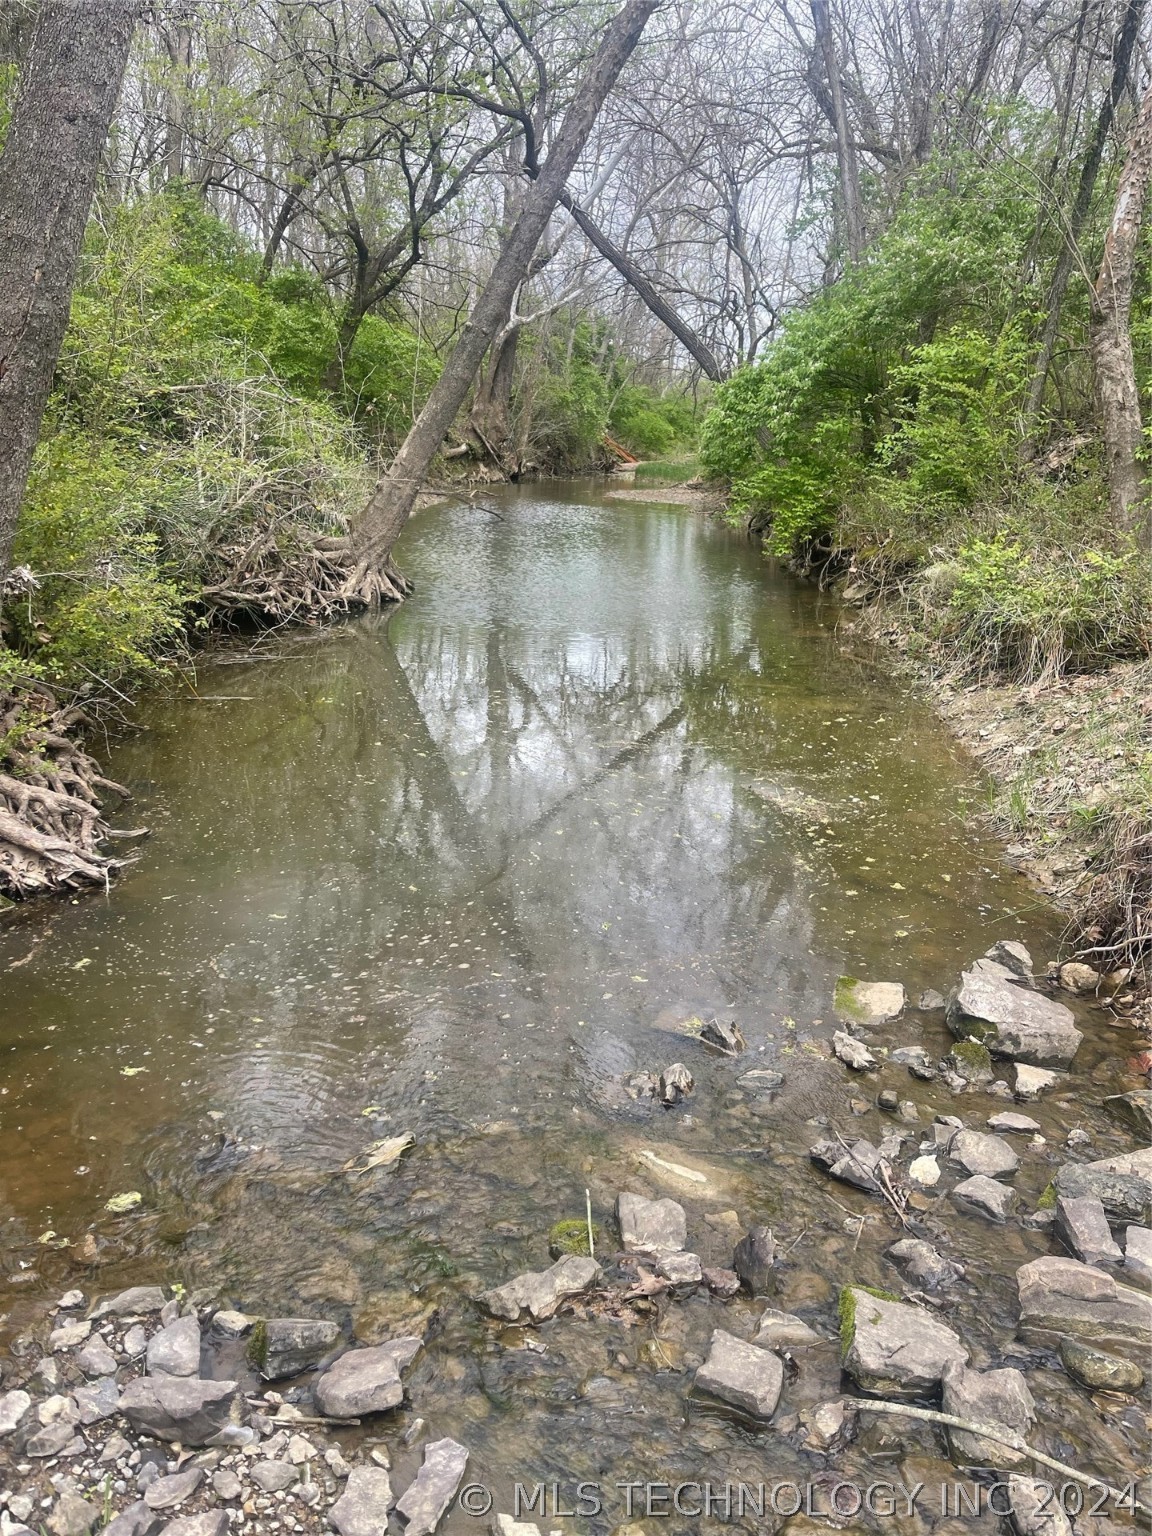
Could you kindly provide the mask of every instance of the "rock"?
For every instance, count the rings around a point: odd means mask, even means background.
[[[893,1089],[884,1089],[879,1093],[877,1101],[878,1108],[887,1112],[894,1113],[898,1111],[900,1107],[899,1095]]]
[[[1017,1536],[1073,1536],[1073,1528],[1069,1518],[1053,1495],[1052,1483],[1035,1480],[1022,1474],[1011,1473],[1008,1480],[1009,1492],[1010,1523]]]
[[[211,1326],[214,1331],[225,1338],[239,1338],[250,1332],[255,1325],[256,1319],[241,1312],[224,1309],[216,1312],[212,1317]]]
[[[243,1490],[239,1477],[232,1471],[228,1469],[221,1469],[214,1473],[212,1479],[213,1490],[219,1498],[229,1502],[240,1498]]]
[[[930,1289],[937,1289],[950,1284],[957,1280],[963,1272],[960,1267],[945,1257],[931,1244],[924,1240],[905,1237],[886,1249],[886,1258],[897,1267],[916,1285]]]
[[[1152,1346],[1152,1297],[1120,1284],[1109,1273],[1069,1258],[1044,1256],[1021,1267],[1016,1274],[1021,1309],[1017,1332],[1023,1341],[1054,1347],[1067,1334],[1129,1357]]]
[[[118,1433],[114,1433],[110,1436],[101,1449],[97,1458],[100,1463],[116,1461],[131,1454],[132,1447],[124,1436]]]
[[[84,1443],[76,1434],[73,1420],[69,1418],[51,1422],[28,1438],[25,1448],[26,1454],[37,1459],[51,1457],[64,1453],[73,1441],[77,1441],[80,1449],[84,1449]]]
[[[701,1270],[704,1283],[713,1294],[726,1298],[736,1295],[742,1286],[739,1277],[734,1271],[715,1267],[706,1267]]]
[[[422,1340],[412,1335],[375,1346],[349,1350],[322,1373],[314,1385],[313,1394],[320,1412],[332,1418],[349,1418],[385,1411],[399,1405],[404,1393],[401,1376],[422,1348]]]
[[[116,1516],[101,1532],[101,1536],[156,1536],[164,1524],[163,1517],[149,1508],[144,1501],[140,1500],[128,1506]]]
[[[952,1363],[943,1374],[942,1410],[948,1414],[994,1428],[1004,1427],[1025,1440],[1036,1417],[1036,1406],[1022,1373],[1014,1368],[980,1371]],[[1005,1469],[1023,1467],[1031,1464],[1028,1457],[990,1439],[949,1427],[946,1435],[955,1462]]]
[[[1152,1286],[1152,1230],[1142,1226],[1130,1225],[1125,1230],[1124,1279]],[[0,1418],[0,1433],[3,1433],[2,1422]]]
[[[163,1536],[228,1536],[229,1524],[227,1513],[222,1510],[210,1510],[202,1513],[178,1518],[167,1523],[163,1528]]]
[[[1124,1256],[1113,1238],[1102,1202],[1095,1196],[1088,1195],[1077,1197],[1059,1196],[1056,1204],[1055,1227],[1056,1234],[1073,1256],[1090,1265],[1120,1263]]]
[[[77,1494],[66,1492],[60,1497],[44,1525],[50,1536],[88,1536],[100,1519],[100,1508]]]
[[[857,1071],[873,1070],[877,1065],[876,1058],[864,1044],[841,1030],[833,1035],[833,1049],[837,1057],[847,1065]]]
[[[75,1389],[74,1396],[79,1413],[79,1422],[90,1425],[112,1416],[119,1411],[120,1395],[118,1383],[114,1375],[95,1379],[90,1385]]]
[[[659,1256],[657,1262],[657,1274],[666,1279],[673,1285],[693,1285],[701,1283],[703,1279],[703,1272],[699,1256],[693,1253],[675,1251]]]
[[[949,1362],[967,1364],[968,1352],[955,1333],[918,1307],[891,1299],[880,1298],[859,1287],[845,1287],[841,1293],[841,1340],[844,1367],[864,1390],[883,1396],[916,1398],[935,1391]]]
[[[951,1198],[964,1208],[997,1222],[1005,1222],[1017,1206],[1017,1197],[1014,1190],[993,1178],[982,1175],[975,1175],[955,1186],[951,1192]]]
[[[1077,1339],[1066,1337],[1060,1341],[1059,1350],[1061,1361],[1069,1375],[1089,1389],[1129,1393],[1139,1392],[1144,1382],[1144,1371],[1134,1362],[1120,1358],[1092,1347]]]
[[[825,1452],[836,1450],[855,1437],[858,1420],[858,1412],[841,1399],[820,1404],[813,1408],[802,1410],[799,1416],[801,1425],[806,1432],[802,1447],[807,1450]]]
[[[949,1001],[946,1020],[953,1034],[961,1039],[974,1034],[993,1054],[1008,1056],[1034,1066],[1068,1067],[1083,1040],[1069,1008],[1017,983],[1008,968],[984,958],[962,974],[960,986]]]
[[[903,985],[896,983],[866,982],[842,975],[836,982],[834,997],[834,1015],[839,1022],[870,1027],[876,1027],[900,1016],[905,1006],[906,997]]]
[[[753,1342],[758,1345],[775,1350],[800,1348],[822,1343],[821,1337],[800,1318],[794,1314],[767,1308],[761,1316]]]
[[[918,1123],[920,1119],[920,1113],[915,1103],[910,1100],[899,1101],[898,1112],[902,1120],[908,1123]]]
[[[987,1124],[993,1132],[1009,1134],[1035,1134],[1041,1131],[1041,1125],[1034,1118],[1015,1112],[999,1112],[988,1118]]]
[[[1145,1141],[1152,1141],[1152,1089],[1142,1089],[1106,1097],[1103,1102],[1104,1108]]]
[[[658,1079],[657,1089],[662,1102],[667,1106],[673,1106],[683,1098],[692,1093],[694,1088],[694,1080],[691,1073],[683,1063],[674,1063],[661,1072]]]
[[[877,1192],[880,1186],[876,1176],[881,1159],[880,1150],[862,1137],[846,1149],[837,1142],[821,1142],[810,1150],[810,1157],[835,1178],[871,1193]]]
[[[95,1337],[76,1355],[76,1364],[85,1375],[92,1377],[108,1376],[116,1371],[116,1361],[114,1355],[101,1338]]]
[[[1028,1101],[1036,1099],[1044,1090],[1054,1085],[1058,1080],[1059,1074],[1047,1069],[1018,1062],[1015,1066],[1015,1095],[1019,1100]]]
[[[12,1494],[7,1501],[7,1507],[10,1514],[13,1518],[22,1522],[27,1522],[31,1517],[35,1508],[35,1502],[32,1497],[26,1494]]]
[[[997,942],[985,953],[984,958],[1004,968],[1019,980],[1029,984],[1034,982],[1034,969],[1030,952],[1021,942],[1013,940],[1002,940]]]
[[[251,1469],[250,1476],[253,1482],[264,1492],[271,1493],[286,1489],[297,1481],[299,1475],[295,1466],[288,1462],[273,1460],[256,1463]]]
[[[85,1299],[84,1292],[78,1289],[70,1289],[61,1296],[56,1303],[57,1310],[75,1310],[83,1307]]]
[[[737,1055],[746,1048],[746,1043],[738,1026],[733,1020],[716,1017],[704,1024],[699,1037],[703,1043],[710,1045],[729,1055]]]
[[[503,1286],[481,1294],[477,1300],[493,1315],[513,1322],[518,1321],[524,1312],[528,1312],[533,1320],[541,1321],[551,1317],[565,1300],[589,1289],[601,1275],[600,1265],[593,1258],[567,1254],[546,1271],[522,1274]]]
[[[733,1256],[733,1267],[745,1288],[754,1296],[766,1294],[770,1288],[775,1254],[775,1246],[771,1231],[764,1226],[753,1226],[735,1246]]]
[[[397,1503],[396,1512],[406,1521],[406,1536],[431,1536],[455,1497],[467,1464],[469,1453],[465,1447],[450,1438],[429,1443],[425,1448],[423,1464],[416,1478]]]
[[[925,1048],[918,1046],[911,1047],[898,1047],[890,1053],[889,1060],[894,1063],[906,1066],[913,1075],[919,1079],[927,1081],[934,1079],[936,1075],[936,1068],[930,1055]]]
[[[942,1071],[949,1086],[959,1092],[967,1085],[983,1086],[991,1083],[995,1075],[990,1054],[986,1046],[976,1039],[969,1037],[956,1042],[941,1064]]]
[[[922,1188],[929,1188],[934,1186],[938,1183],[941,1171],[937,1159],[931,1155],[921,1155],[911,1161],[908,1170],[908,1174],[911,1181]]]
[[[746,1342],[723,1330],[713,1330],[708,1357],[695,1373],[695,1387],[759,1418],[769,1419],[776,1410],[783,1386],[783,1364],[776,1354]]]
[[[155,1286],[136,1286],[128,1289],[98,1303],[92,1313],[93,1320],[100,1320],[108,1316],[146,1315],[161,1311],[166,1301],[162,1288]]]
[[[328,1512],[329,1521],[341,1536],[384,1536],[387,1530],[388,1512],[392,1504],[392,1493],[388,1472],[381,1468],[357,1466],[350,1471],[344,1491]]]
[[[235,1380],[211,1381],[162,1376],[136,1379],[128,1382],[120,1398],[120,1410],[137,1432],[165,1441],[178,1441],[186,1445],[204,1445],[212,1443],[230,1427],[240,1423],[243,1401]]]
[[[86,1341],[92,1329],[92,1323],[89,1319],[80,1321],[68,1322],[57,1328],[49,1335],[48,1348],[51,1353],[76,1347]]]
[[[772,1093],[783,1085],[785,1080],[783,1072],[765,1069],[753,1069],[741,1075],[737,1080],[738,1085],[746,1091],[758,1094]]]
[[[305,1464],[317,1456],[317,1448],[308,1440],[300,1435],[292,1435],[289,1440],[287,1450],[287,1459],[295,1465],[300,1466]]]
[[[32,1399],[28,1393],[20,1389],[16,1389],[0,1394],[0,1438],[12,1434],[31,1407]]]
[[[1061,988],[1072,993],[1082,995],[1096,993],[1103,979],[1102,974],[1089,965],[1078,962],[1066,962],[1060,966],[1057,972],[1057,979]]]
[[[1019,1157],[1010,1145],[1000,1137],[970,1130],[961,1130],[956,1132],[949,1145],[949,1157],[971,1174],[982,1175],[992,1178],[1012,1176],[1018,1169],[1020,1164]]]
[[[177,1377],[195,1377],[199,1375],[201,1342],[199,1325],[195,1316],[179,1317],[152,1336],[146,1348],[147,1370],[154,1375],[162,1374]]]
[[[629,1192],[622,1192],[617,1199],[617,1218],[620,1228],[622,1245],[625,1252],[653,1255],[683,1249],[687,1242],[686,1216],[682,1206],[668,1198],[653,1201]]]
[[[921,1012],[934,1012],[944,1009],[946,1005],[946,1000],[943,994],[934,989],[927,989],[920,994],[917,1006]]]
[[[1058,1171],[1055,1181],[1057,1193],[1067,1197],[1093,1195],[1100,1199],[1107,1213],[1118,1220],[1152,1225],[1152,1148],[1142,1148],[1135,1151],[1084,1164],[1066,1163]]]
[[[148,1336],[144,1328],[138,1324],[133,1324],[124,1334],[122,1342],[124,1351],[129,1357],[133,1358],[143,1355],[147,1349]]]
[[[254,1336],[254,1348],[258,1346],[256,1363],[263,1379],[271,1381],[294,1376],[315,1365],[334,1348],[340,1336],[339,1326],[333,1322],[320,1320],[282,1318],[266,1320]]]
[[[150,1509],[159,1510],[173,1508],[195,1493],[205,1476],[202,1468],[194,1467],[172,1475],[159,1477],[149,1485],[144,1494],[144,1502]]]

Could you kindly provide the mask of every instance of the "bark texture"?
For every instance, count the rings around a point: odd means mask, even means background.
[[[140,0],[42,0],[25,56],[16,100],[0,164],[0,589],[8,569],[14,532],[68,316],[78,260],[104,146],[125,70]]]
[[[1111,513],[1117,525],[1126,530],[1141,529],[1147,539],[1150,529],[1147,489],[1139,455],[1142,445],[1142,425],[1130,326],[1135,266],[1141,226],[1152,169],[1152,89],[1148,87],[1131,137],[1105,242],[1103,260],[1094,289],[1091,344],[1096,398],[1104,436]]]
[[[826,0],[810,0],[817,45],[826,75],[832,125],[836,134],[838,170],[848,258],[854,264],[863,254],[865,243],[863,209],[856,149],[844,98],[839,57]]]
[[[390,558],[395,541],[407,520],[433,458],[456,417],[482,360],[512,307],[515,294],[607,96],[661,0],[630,0],[612,20],[567,112],[547,160],[525,195],[524,203],[472,313],[427,402],[365,509],[354,543],[355,564],[347,586],[348,598],[370,601],[394,599],[402,594]]]

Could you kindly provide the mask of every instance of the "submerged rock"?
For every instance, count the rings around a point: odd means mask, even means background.
[[[525,1273],[502,1286],[484,1293],[477,1299],[492,1315],[514,1322],[518,1321],[526,1311],[535,1322],[552,1317],[564,1301],[589,1289],[601,1275],[600,1265],[593,1259],[576,1255],[566,1255],[546,1271]]]
[[[915,1398],[935,1391],[949,1362],[967,1364],[968,1351],[954,1332],[918,1307],[892,1298],[879,1297],[860,1287],[845,1287],[840,1297],[842,1359],[845,1368],[863,1389],[886,1397]]]
[[[1071,1521],[1053,1494],[1052,1483],[1036,1480],[1022,1474],[1011,1473],[1008,1480],[1009,1492],[1010,1523],[1017,1536],[1074,1536]]]
[[[695,1387],[762,1419],[769,1419],[776,1410],[783,1386],[783,1363],[776,1354],[748,1343],[725,1331],[717,1329],[713,1333],[708,1357],[696,1372]]]
[[[1015,1209],[1018,1197],[1013,1189],[997,1180],[984,1175],[975,1175],[955,1186],[951,1192],[952,1199],[965,1208],[997,1222],[1005,1222]]]
[[[686,1216],[683,1207],[668,1197],[654,1201],[629,1192],[622,1192],[617,1198],[617,1216],[624,1251],[630,1253],[657,1254],[683,1249],[687,1240]]]
[[[1006,1056],[1040,1067],[1068,1067],[1083,1038],[1068,1007],[1021,985],[1008,968],[990,959],[981,959],[962,974],[960,986],[952,996],[947,1009],[947,1022],[954,1035],[962,1039],[972,1034],[983,1042],[993,1054]]]
[[[758,1345],[775,1350],[809,1347],[824,1342],[819,1335],[795,1314],[767,1308],[761,1316],[753,1342]]]
[[[944,1009],[946,1005],[946,1000],[943,994],[934,989],[927,989],[920,994],[918,1002],[918,1009],[923,1012],[934,1012]]]
[[[766,1094],[773,1093],[781,1087],[785,1080],[783,1073],[768,1069],[753,1069],[740,1076],[737,1080],[738,1085],[746,1091],[758,1094]]]
[[[423,1464],[416,1478],[397,1503],[396,1512],[406,1523],[406,1536],[431,1536],[455,1497],[467,1464],[469,1453],[464,1446],[448,1437],[428,1444],[425,1448]]]
[[[1017,1333],[1024,1342],[1053,1346],[1068,1335],[1118,1351],[1122,1355],[1145,1354],[1152,1343],[1152,1297],[1119,1283],[1110,1274],[1069,1258],[1044,1256],[1021,1267],[1016,1274],[1021,1309]]]
[[[1061,1361],[1069,1375],[1089,1389],[1131,1393],[1139,1392],[1144,1383],[1144,1372],[1136,1363],[1095,1348],[1075,1338],[1066,1337],[1060,1340],[1059,1351]]]
[[[313,1389],[316,1404],[322,1413],[331,1418],[354,1418],[395,1408],[403,1399],[404,1391],[401,1376],[422,1348],[422,1339],[413,1336],[396,1339],[374,1346],[350,1350],[330,1365],[318,1378]]]
[[[925,1081],[933,1080],[936,1076],[936,1067],[928,1051],[920,1046],[897,1047],[891,1052],[889,1058],[894,1063],[906,1066],[913,1076]]]
[[[674,1063],[660,1072],[657,1087],[660,1098],[665,1105],[671,1107],[693,1092],[694,1082],[692,1074],[683,1063]]]
[[[857,1024],[867,1027],[876,1027],[900,1016],[907,1002],[903,984],[882,982],[868,982],[842,975],[836,982],[833,1007],[836,1019],[842,1023]]]
[[[1103,1102],[1104,1108],[1146,1142],[1152,1141],[1152,1089],[1141,1089],[1123,1094],[1106,1097]]]
[[[358,1466],[351,1470],[344,1491],[328,1512],[328,1519],[340,1536],[386,1536],[388,1515],[393,1499],[388,1471],[378,1467]]]
[[[970,1130],[958,1130],[949,1145],[949,1157],[971,1174],[989,1177],[1010,1177],[1020,1168],[1019,1157],[1010,1145],[1000,1137]]]
[[[1076,1197],[1059,1196],[1056,1203],[1055,1232],[1073,1256],[1090,1265],[1117,1264],[1123,1260],[1123,1253],[1113,1239],[1103,1204],[1095,1195]]]
[[[870,1050],[861,1042],[843,1031],[837,1031],[833,1037],[833,1049],[839,1059],[854,1070],[861,1071],[876,1069],[877,1064],[876,1059]]]
[[[957,1365],[948,1365],[943,1376],[942,1408],[945,1413],[993,1428],[1002,1427],[1025,1439],[1036,1417],[1036,1406],[1022,1373],[1014,1368],[980,1371]],[[1027,1456],[991,1439],[949,1427],[947,1437],[954,1461],[1004,1469],[1030,1466]]]
[[[699,1038],[702,1042],[730,1055],[740,1054],[746,1047],[746,1042],[738,1026],[734,1020],[719,1017],[715,1017],[706,1022],[700,1032]]]
[[[750,1228],[745,1236],[736,1244],[733,1255],[733,1268],[744,1286],[753,1297],[764,1294],[770,1289],[775,1253],[775,1246],[771,1231],[764,1226],[755,1226]]]
[[[924,1240],[913,1238],[906,1238],[898,1241],[886,1250],[886,1258],[895,1265],[916,1285],[930,1289],[937,1289],[955,1282],[964,1273],[959,1266],[944,1256],[931,1244]]]
[[[1152,1225],[1152,1148],[1142,1148],[1135,1151],[1083,1164],[1065,1163],[1058,1172],[1055,1181],[1057,1193],[1066,1197],[1097,1196],[1108,1214],[1118,1220]]]
[[[136,1431],[161,1440],[191,1445],[217,1444],[217,1437],[241,1422],[244,1405],[237,1383],[233,1381],[209,1381],[176,1377],[159,1376],[134,1379],[127,1384],[120,1398],[120,1411]]]
[[[323,1320],[280,1318],[266,1320],[258,1324],[249,1347],[249,1353],[264,1380],[272,1381],[294,1376],[315,1365],[334,1348],[340,1336],[338,1324]]]
[[[836,1142],[824,1141],[810,1149],[810,1158],[826,1170],[832,1177],[871,1193],[878,1192],[880,1185],[876,1175],[881,1161],[881,1151],[868,1140],[861,1138],[847,1148]]]
[[[1044,1068],[1017,1062],[1015,1068],[1015,1095],[1017,1099],[1027,1102],[1034,1100],[1046,1089],[1054,1085],[1059,1079],[1059,1074]]]

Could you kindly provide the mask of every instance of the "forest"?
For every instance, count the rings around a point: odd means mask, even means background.
[[[1144,418],[1152,374],[1152,305],[1140,227],[1152,155],[1145,0],[1050,0],[1031,8],[988,0],[864,0],[650,5],[632,14],[608,76],[596,79],[611,10],[579,0],[371,3],[367,0],[199,0],[148,7],[107,0],[82,6],[90,46],[68,56],[69,5],[6,0],[0,37],[0,257],[5,284],[0,422],[9,467],[0,490],[6,832],[32,816],[32,839],[80,830],[90,874],[99,868],[96,813],[33,796],[78,790],[96,770],[59,727],[164,682],[221,625],[325,621],[408,590],[390,547],[424,484],[468,495],[497,480],[594,472],[637,458],[657,480],[703,478],[767,549],[896,626],[901,652],[936,674],[1021,686],[1098,673],[1148,657],[1152,593]],[[71,260],[61,256],[55,320],[34,336],[27,326],[35,252],[22,217],[52,177],[34,136],[11,137],[62,89],[92,91],[97,56],[106,86],[69,152],[87,159],[87,182],[51,214],[74,225]],[[1132,866],[1117,899],[1131,917],[1147,900],[1147,750],[1126,745],[1106,802],[1079,810]],[[84,877],[25,838],[4,855],[9,893]]]

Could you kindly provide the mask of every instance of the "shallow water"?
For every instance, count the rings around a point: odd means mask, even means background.
[[[514,489],[421,513],[399,550],[419,593],[397,612],[322,635],[289,635],[218,653],[188,690],[144,709],[142,733],[115,750],[110,770],[138,793],[130,818],[153,828],[139,862],[106,896],[19,914],[0,930],[0,1276],[10,1332],[77,1270],[54,1241],[96,1232],[104,1270],[81,1284],[179,1279],[251,1312],[331,1315],[373,1342],[409,1325],[430,1325],[430,1349],[412,1376],[413,1412],[472,1447],[473,1468],[511,1512],[511,1481],[812,1477],[825,1461],[687,1400],[691,1369],[716,1325],[742,1330],[758,1308],[698,1296],[645,1315],[558,1320],[539,1332],[543,1353],[483,1322],[467,1297],[524,1269],[545,1267],[550,1224],[583,1213],[587,1187],[606,1249],[618,1190],[674,1195],[688,1207],[690,1244],[710,1263],[730,1262],[731,1237],[703,1220],[724,1209],[772,1225],[783,1253],[779,1299],[831,1334],[839,1283],[899,1284],[880,1254],[897,1234],[877,1202],[825,1179],[805,1156],[827,1124],[878,1140],[892,1122],[872,1106],[879,1086],[980,1127],[1001,1102],[913,1081],[900,1067],[860,1080],[823,1055],[837,974],[943,989],[997,937],[1022,937],[1039,960],[1056,951],[1060,921],[1004,864],[976,821],[984,786],[928,708],[836,630],[836,605],[772,569],[746,540],[681,508],[612,500],[594,484]],[[970,1267],[957,1315],[980,1365],[1010,1358],[1017,1265],[1050,1249],[1047,1235],[959,1215],[945,1197],[924,1227]],[[1089,1127],[1102,1154],[1131,1143],[1092,1106],[1121,1088],[1129,1037],[1086,1010],[1076,1091],[1039,1107],[1049,1146],[1024,1152],[1017,1188],[1033,1199],[1049,1180],[1071,1123]],[[1131,1428],[1051,1372],[1045,1443],[1118,1478],[1139,1456]],[[890,1476],[912,1454],[952,1476],[930,1429],[889,1422],[835,1465]],[[628,1098],[625,1078],[678,1059],[695,1074],[695,1095],[671,1112]],[[749,1050],[731,1062],[676,1034],[679,1021],[722,1010],[739,1021]],[[417,1139],[398,1172],[347,1176],[340,1168],[370,1141],[404,1131]],[[840,1390],[831,1349],[787,1389],[789,1412]],[[946,1049],[941,1018],[912,1011],[881,1039]],[[780,1069],[787,1082],[772,1101],[744,1093],[736,1079],[752,1066]],[[621,1523],[623,1493],[611,1493],[589,1530]],[[114,1218],[103,1202],[126,1190],[143,1195],[137,1211]],[[651,1157],[695,1168],[689,1182]]]

